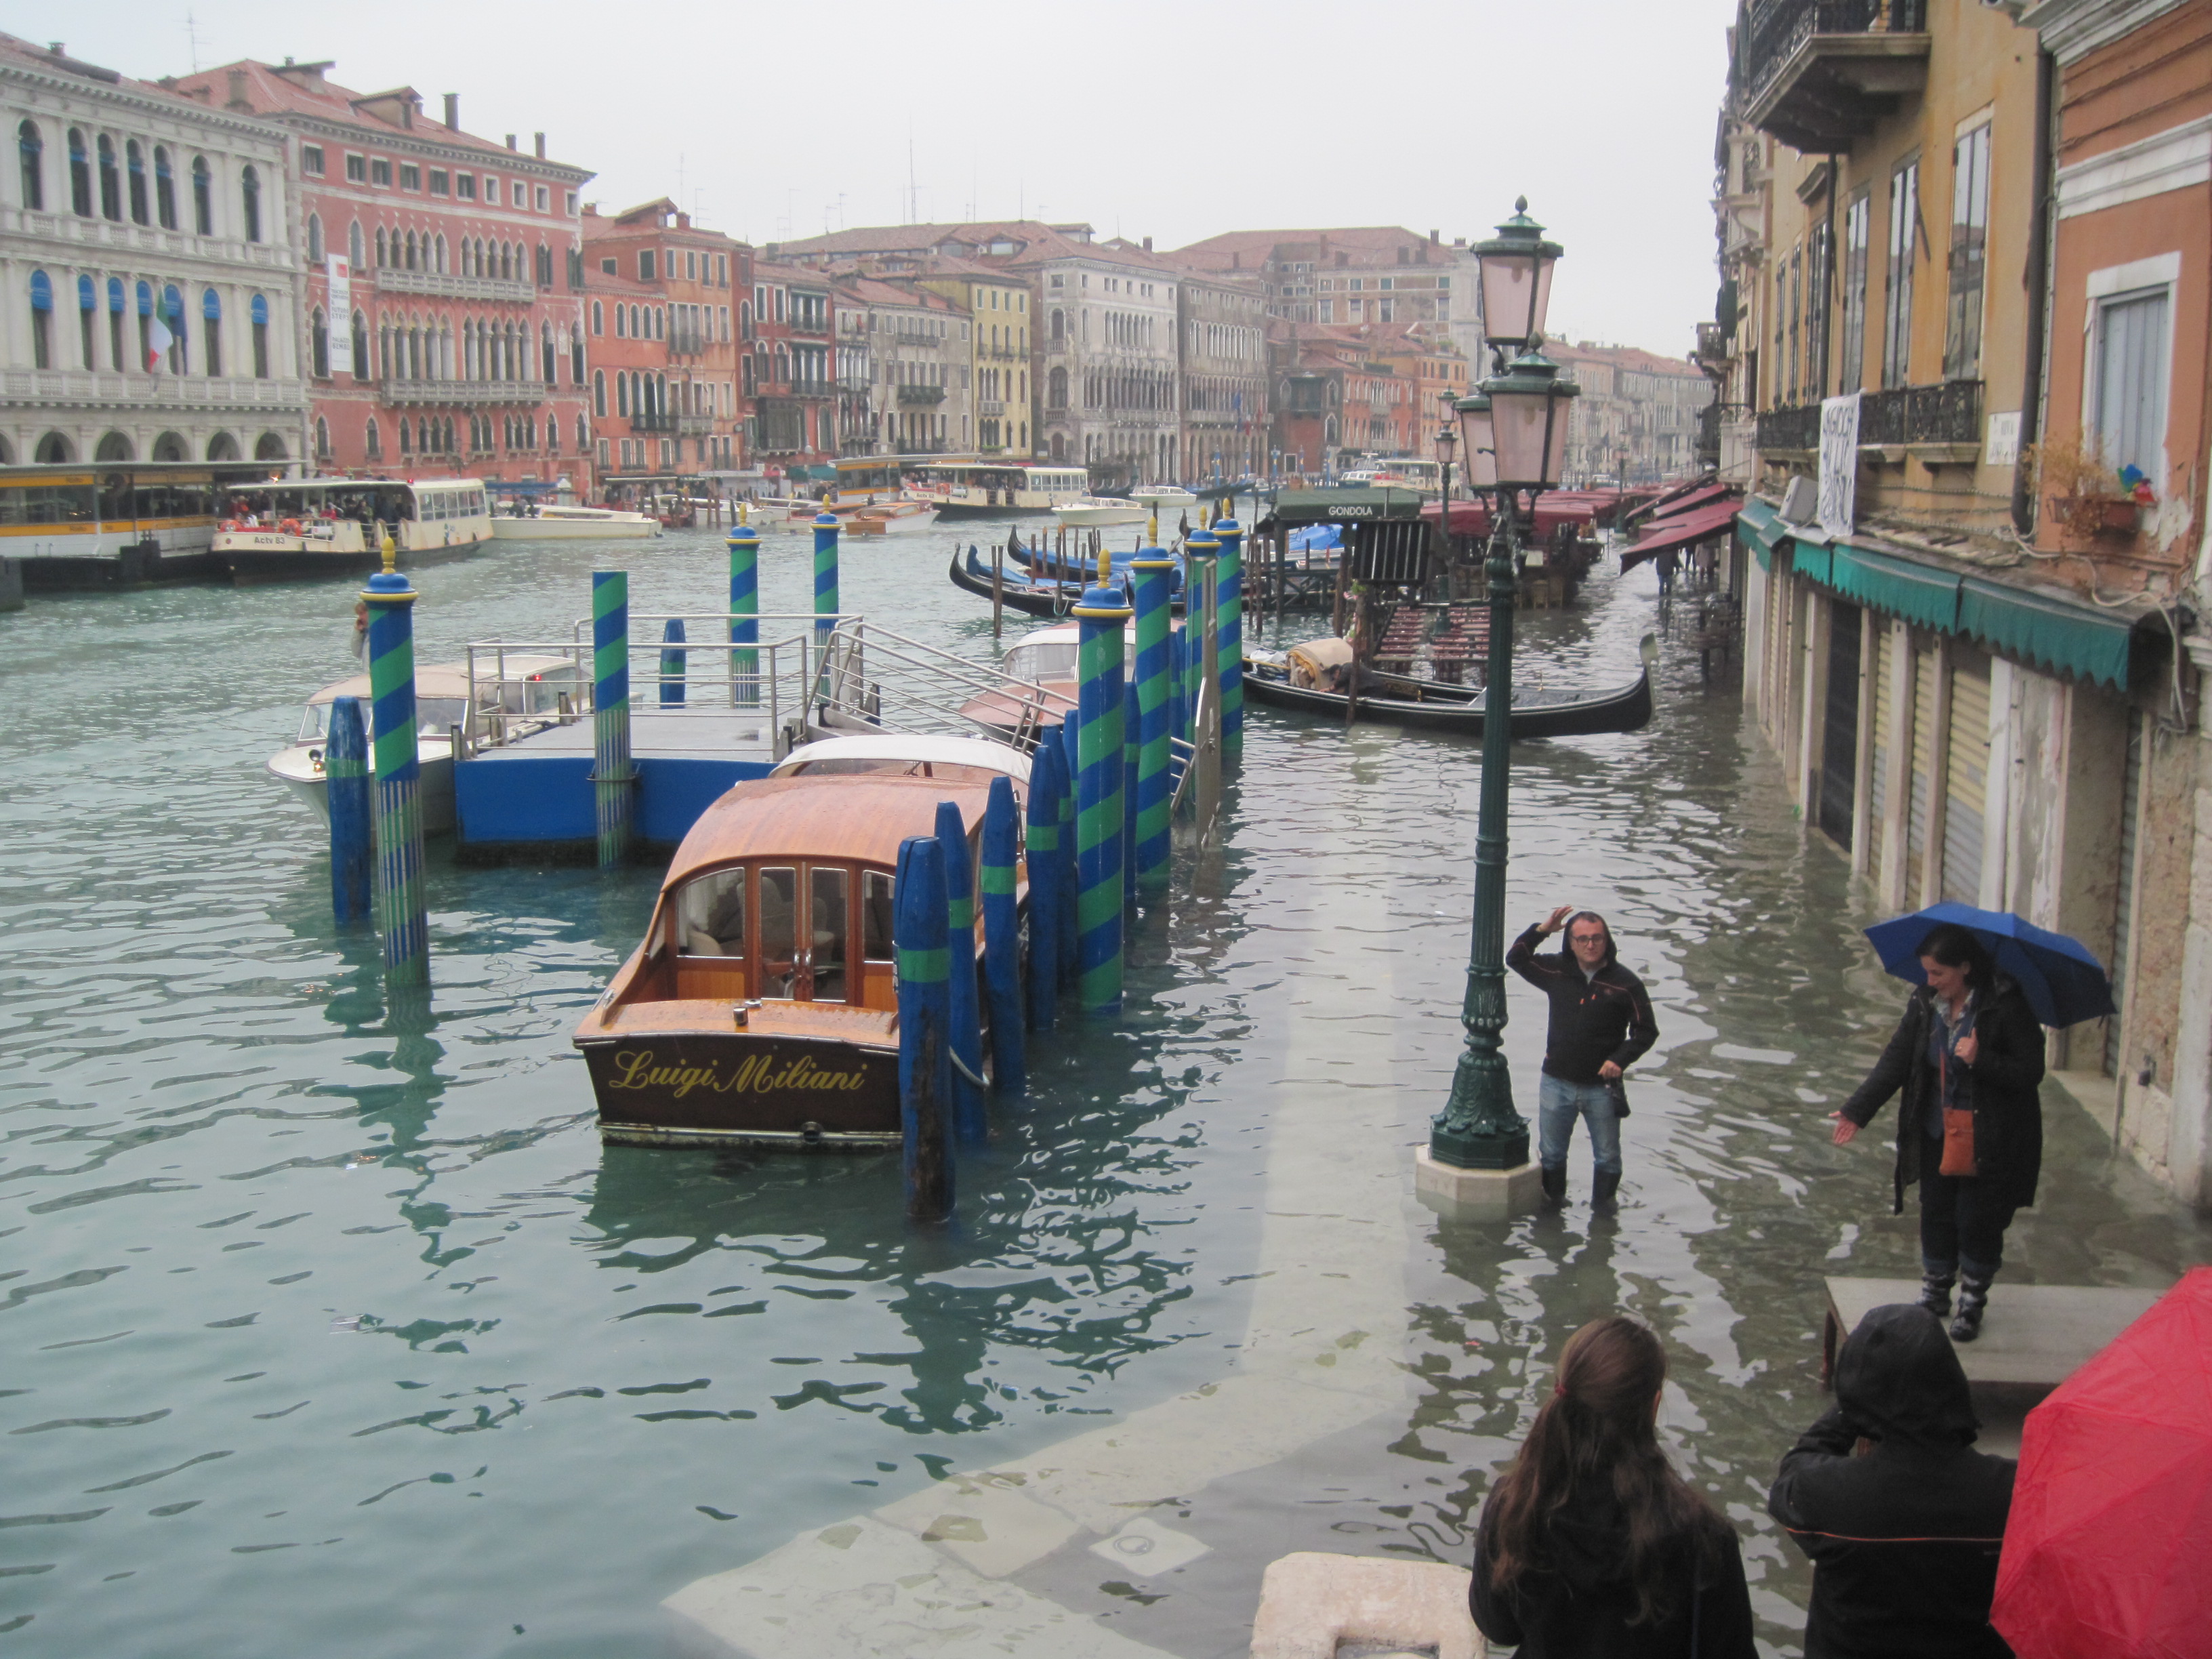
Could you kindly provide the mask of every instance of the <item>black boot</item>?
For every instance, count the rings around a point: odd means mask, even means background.
[[[1954,1342],[1965,1343],[1973,1341],[1978,1335],[1992,1280],[1961,1273],[1958,1310],[1948,1328]]]
[[[1566,1194],[1567,1172],[1565,1166],[1543,1165],[1540,1167],[1542,1194],[1547,1205],[1555,1207],[1564,1203]]]
[[[1929,1310],[1940,1319],[1947,1318],[1951,1311],[1951,1291],[1954,1280],[1953,1274],[1936,1275],[1924,1273],[1922,1291],[1917,1305]]]
[[[1592,1204],[1594,1212],[1610,1212],[1617,1207],[1616,1198],[1621,1178],[1620,1173],[1599,1171],[1595,1174]]]

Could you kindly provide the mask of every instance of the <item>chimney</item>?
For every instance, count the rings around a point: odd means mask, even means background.
[[[1153,244],[1152,236],[1146,235],[1142,240],[1143,250],[1149,253],[1152,251]]]
[[[541,131],[534,133],[534,151],[537,158],[542,160],[546,158],[546,134]]]
[[[508,134],[505,136],[505,146],[511,151],[518,150],[517,134]]]
[[[1440,245],[1440,233],[1438,229],[1432,228],[1429,234],[1429,240],[1433,245]]]
[[[228,72],[228,97],[227,107],[232,111],[251,112],[252,106],[247,93],[248,78],[246,71],[242,68],[233,68]]]
[[[444,124],[449,130],[459,131],[458,113],[459,103],[458,94],[448,93],[444,95]]]

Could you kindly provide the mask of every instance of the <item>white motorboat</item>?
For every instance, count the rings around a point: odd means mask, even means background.
[[[1146,522],[1151,509],[1135,500],[1085,496],[1052,508],[1052,515],[1061,527],[1100,527]]]
[[[660,536],[663,528],[658,519],[639,512],[550,502],[536,508],[526,516],[494,515],[490,521],[492,537],[499,540],[601,539],[636,539]]]
[[[448,833],[454,828],[453,733],[459,728],[465,747],[506,740],[533,728],[576,718],[586,710],[588,679],[578,661],[564,655],[501,653],[496,664],[480,662],[473,687],[467,661],[418,666],[416,675],[417,754],[421,772],[418,796],[425,834]],[[361,698],[374,775],[373,708],[369,676],[363,672],[325,687],[309,699],[295,738],[266,763],[266,771],[327,823],[329,811],[325,759],[332,705],[340,696]]]
[[[1131,493],[1131,500],[1142,504],[1150,512],[1157,512],[1164,524],[1176,514],[1181,514],[1195,523],[1201,503],[1200,498],[1191,491],[1170,484],[1136,487]]]

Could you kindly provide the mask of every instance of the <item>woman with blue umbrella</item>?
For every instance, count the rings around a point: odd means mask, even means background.
[[[2003,1237],[2016,1208],[2034,1202],[2043,1138],[2039,1091],[2045,1068],[2044,1025],[2095,1016],[2059,1006],[2051,990],[2054,976],[2070,988],[2075,981],[2037,957],[2062,956],[2075,968],[2086,957],[2108,1012],[2109,988],[2094,958],[2072,940],[2036,931],[2014,917],[1946,903],[1866,930],[1890,972],[1917,985],[1888,1044],[1869,1075],[1834,1116],[1834,1143],[1847,1146],[1892,1096],[1902,1093],[1893,1182],[1896,1213],[1907,1182],[1918,1182],[1923,1284],[1920,1304],[1942,1317],[1950,1314],[1954,1282],[1960,1292],[1949,1333],[1956,1342],[1975,1340],[2002,1255]],[[2053,1006],[2039,1008],[2030,992]]]

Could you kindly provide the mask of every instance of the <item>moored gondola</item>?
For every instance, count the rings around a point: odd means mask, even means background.
[[[1356,690],[1293,683],[1299,666],[1289,659],[1246,659],[1242,676],[1245,697],[1250,702],[1349,723],[1358,720],[1480,737],[1486,726],[1486,692],[1481,689],[1358,669]],[[1650,668],[1656,654],[1656,640],[1647,635],[1642,643],[1643,670],[1630,684],[1595,691],[1516,687],[1510,710],[1510,732],[1516,739],[1629,732],[1648,725],[1653,711]]]

